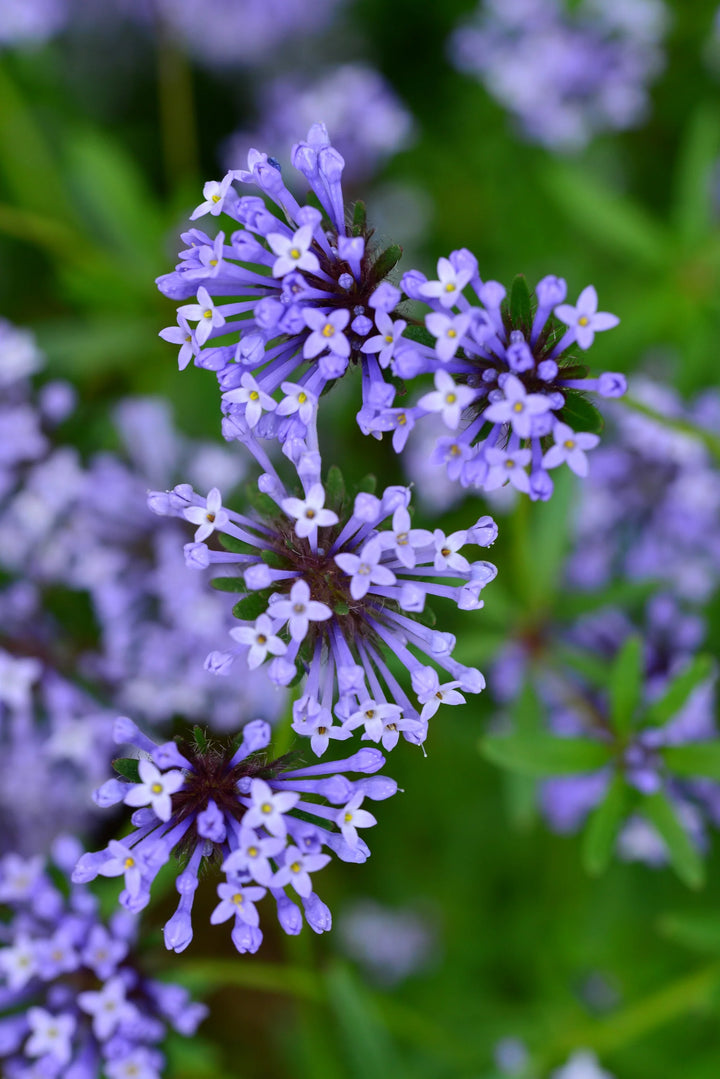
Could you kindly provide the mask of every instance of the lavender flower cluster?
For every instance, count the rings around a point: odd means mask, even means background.
[[[394,450],[400,452],[418,418],[437,413],[451,434],[438,440],[433,458],[446,464],[449,477],[467,487],[490,490],[509,482],[535,499],[549,499],[554,485],[548,471],[564,463],[581,476],[588,470],[585,451],[597,445],[598,416],[580,391],[616,398],[625,392],[625,378],[608,372],[592,379],[571,353],[591,347],[596,333],[617,326],[617,317],[599,310],[595,288],[585,287],[576,305],[566,304],[566,281],[550,276],[538,283],[535,309],[523,278],[516,279],[508,301],[500,283],[481,280],[475,256],[463,248],[438,261],[438,280],[429,281],[417,270],[404,274],[400,290],[387,278],[402,253],[395,245],[380,253],[374,246],[362,203],[347,214],[341,183],[344,159],[331,144],[325,126],[316,123],[292,152],[292,164],[305,177],[324,213],[312,204],[300,206],[284,182],[278,161],[251,149],[246,170],[229,171],[221,182],[209,182],[192,218],[223,213],[241,226],[228,240],[223,230],[213,238],[195,228],[182,235],[187,245],[175,270],[157,280],[162,293],[176,300],[196,300],[178,307],[178,323],[160,335],[179,346],[180,369],[191,363],[216,372],[225,408],[264,438],[305,438],[306,420],[323,392],[353,365],[361,367],[362,403],[357,419],[362,430],[378,437],[392,429]],[[427,374],[434,376],[434,388],[409,408],[394,405],[400,384]],[[403,295],[430,308],[422,323],[402,316]],[[236,194],[234,181],[256,185],[276,209],[272,212],[263,198]],[[236,438],[237,425],[225,423],[225,437]],[[473,290],[475,304],[464,294]]]
[[[95,1079],[101,1071],[110,1079],[159,1079],[165,1060],[158,1047],[170,1029],[191,1038],[208,1009],[192,1001],[183,987],[147,978],[135,957],[136,921],[120,911],[106,923],[100,918],[97,898],[81,885],[68,883],[67,872],[81,852],[76,840],[60,836],[54,846],[54,866],[38,856],[24,859],[10,853],[0,861],[0,901],[10,913],[10,920],[0,924],[0,1013],[0,1050],[4,1075],[11,1079],[33,1076]]]
[[[450,60],[461,70],[481,80],[490,94],[516,117],[525,137],[557,151],[578,151],[600,131],[633,128],[643,121],[649,110],[648,86],[663,68],[662,43],[669,19],[666,7],[660,0],[586,0],[572,5],[562,0],[482,0],[474,16],[457,27],[449,43]]]

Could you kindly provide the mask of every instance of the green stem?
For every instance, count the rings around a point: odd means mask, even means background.
[[[179,48],[171,31],[161,19],[158,28],[158,91],[162,147],[165,172],[169,190],[174,191],[180,186],[195,183],[198,175],[198,142],[191,67],[184,51]]]

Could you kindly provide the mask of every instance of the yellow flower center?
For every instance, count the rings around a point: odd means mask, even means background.
[[[397,418],[397,422],[398,426],[403,426],[407,423],[407,419],[406,414],[400,413]]]
[[[322,328],[322,335],[327,338],[332,337],[335,333],[335,329],[333,325],[328,323]]]
[[[447,404],[451,405],[455,403],[458,397],[453,393],[447,394],[445,399]]]
[[[256,643],[262,646],[267,642],[267,637],[263,634],[258,634],[256,637]]]
[[[212,195],[211,198],[213,203],[217,203],[221,200],[221,196],[217,195]]]
[[[447,336],[451,338],[455,338],[457,335],[457,331],[453,328],[452,328],[447,331]]]
[[[450,456],[458,456],[461,452],[460,447],[456,444],[452,444],[449,450]]]
[[[258,848],[254,846],[250,846],[247,850],[247,855],[252,858],[257,857],[258,853]]]
[[[298,873],[301,871],[301,867],[299,863],[296,861],[290,865],[290,870],[294,873]]]
[[[385,340],[387,344],[392,343],[394,339],[392,335],[385,335]]]
[[[272,804],[266,802],[261,805],[261,811],[265,814],[271,814],[273,810]]]
[[[584,327],[588,325],[590,320],[587,316],[583,315],[578,320],[578,325],[582,326]]]
[[[325,735],[327,732],[327,727],[323,726],[318,726],[317,730],[320,735]]]
[[[409,541],[409,537],[407,532],[402,532],[397,535],[396,540],[397,545],[407,545]]]
[[[218,261],[217,259],[214,259],[210,260],[210,265],[212,266],[216,266],[218,265]]]
[[[244,898],[242,893],[235,893],[232,898],[233,904],[240,906],[244,902]]]
[[[301,256],[301,252],[298,248],[294,247],[294,248],[290,249],[289,254],[290,258],[294,260],[298,260]]]
[[[316,516],[316,512],[313,508],[309,508],[305,510],[305,515],[307,519],[311,519],[312,520]]]
[[[449,548],[445,547],[441,549],[441,553],[444,557],[448,557],[451,553]]]
[[[298,614],[304,613],[305,609],[305,605],[301,603],[296,603],[293,607],[293,611]]]
[[[213,523],[216,519],[216,515],[213,513],[207,513],[206,515],[206,519],[209,523]]]
[[[524,406],[521,401],[516,401],[513,407],[513,412],[519,413],[523,411]]]
[[[509,458],[508,458],[505,463],[505,467],[509,470],[515,467],[515,463],[513,459]]]
[[[128,869],[134,867],[136,861],[131,857],[129,856],[125,859],[124,864],[125,868]]]
[[[249,398],[251,401],[255,401],[259,400],[259,392],[255,390],[251,390],[249,394]]]
[[[345,823],[349,823],[353,820],[352,819],[353,816],[351,812],[346,812],[344,815],[344,819]]]
[[[297,399],[300,404],[306,403],[307,399],[307,395],[303,392],[302,392],[298,395]]]
[[[576,443],[573,439],[566,439],[563,444],[565,448],[570,450],[574,448]]]
[[[212,310],[210,309],[206,309],[203,313],[203,317],[207,319],[213,318],[212,317]]]
[[[375,715],[376,714],[374,709],[368,709],[370,710],[366,710],[365,714],[368,719],[372,719]]]
[[[448,282],[445,286],[445,292],[450,293],[454,291],[456,287],[454,283],[450,282]]]
[[[151,786],[151,790],[153,794],[161,794],[163,790],[162,784],[156,782]]]

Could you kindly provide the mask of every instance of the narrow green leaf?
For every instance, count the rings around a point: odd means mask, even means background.
[[[343,1042],[349,1075],[356,1079],[390,1079],[404,1075],[379,1010],[371,998],[355,978],[351,970],[344,964],[337,963],[330,967],[326,976],[328,1000]]]
[[[356,487],[356,494],[361,492],[373,494],[377,487],[377,477],[373,474],[367,474],[366,476],[362,477]]]
[[[288,565],[279,554],[275,551],[267,549],[260,550],[260,557],[264,563],[273,568],[284,568]]]
[[[242,576],[236,576],[232,577],[220,577],[212,578],[210,582],[212,587],[219,591],[235,593],[244,592],[247,590]]]
[[[563,644],[553,646],[552,658],[564,666],[568,666],[579,673],[593,686],[604,689],[607,685],[608,673],[607,664],[593,652],[586,651]]]
[[[403,252],[403,248],[399,245],[393,244],[380,254],[375,261],[373,267],[373,275],[378,282],[387,276],[401,259]]]
[[[198,725],[193,726],[193,735],[195,743],[199,750],[203,752],[208,749],[209,742],[206,731]]]
[[[233,553],[248,553],[250,549],[247,544],[233,536],[223,533],[219,533],[218,536],[220,542],[224,549]]]
[[[513,526],[518,547],[516,555],[517,562],[524,566],[525,579],[523,585],[522,606],[524,610],[539,613],[541,617],[547,608],[553,606],[553,599],[561,590],[565,563],[571,539],[570,535],[571,517],[577,488],[576,477],[567,469],[557,469],[555,475],[555,488],[552,504],[545,502],[530,504],[523,510],[520,503],[513,516]]]
[[[245,485],[245,492],[248,503],[264,518],[269,519],[274,518],[278,512],[278,508],[276,504],[268,495],[263,492],[259,491],[256,485],[249,483]]]
[[[517,274],[512,283],[509,302],[510,317],[514,328],[518,328],[528,332],[532,325],[531,295],[524,274]]]
[[[716,741],[699,742],[667,747],[661,750],[662,757],[668,770],[676,775],[685,777],[708,778],[720,781],[720,742]]]
[[[662,936],[678,944],[699,952],[713,954],[720,954],[720,913],[716,910],[710,911],[691,911],[666,913],[658,920],[658,929]]]
[[[421,344],[424,344],[434,348],[436,340],[424,326],[409,324],[403,332],[403,337]]]
[[[354,204],[353,212],[352,231],[352,236],[361,236],[365,234],[367,226],[367,219],[366,206],[363,201],[359,200]]]
[[[139,761],[135,758],[118,758],[113,760],[112,765],[116,772],[125,779],[135,783],[140,783],[139,766]]]
[[[345,500],[346,494],[346,490],[344,478],[342,473],[338,466],[332,465],[328,471],[325,483],[325,488],[327,505],[340,508]]]
[[[627,734],[631,728],[634,715],[640,701],[643,679],[643,649],[641,639],[637,636],[630,636],[621,649],[610,669],[609,678],[610,718],[614,729],[621,734]]]
[[[253,621],[267,609],[268,597],[267,590],[249,595],[235,604],[233,608],[233,616],[242,620]]]
[[[705,872],[701,856],[677,816],[673,806],[664,793],[658,792],[643,799],[640,805],[641,812],[656,828],[666,845],[671,863],[680,879],[691,888],[698,888],[703,885]]]
[[[680,149],[675,170],[675,197],[672,215],[674,224],[682,240],[689,244],[704,243],[714,224],[713,184],[712,179],[720,150],[720,126],[715,105],[702,104],[685,126],[686,136]]]
[[[668,233],[650,217],[643,208],[617,192],[613,192],[607,183],[593,177],[582,168],[555,160],[547,167],[544,179],[548,192],[560,210],[578,229],[600,246],[615,253],[629,257],[638,264],[655,267],[665,266],[670,248]]]
[[[182,965],[182,970],[173,970],[172,981],[180,983],[195,993],[208,993],[227,986],[234,986],[314,1000],[322,999],[323,988],[316,974],[300,967],[259,961],[254,959],[248,963],[239,963],[231,959],[186,960]]]
[[[581,615],[607,607],[620,606],[628,610],[642,607],[647,599],[654,595],[658,588],[658,582],[654,579],[642,581],[622,581],[611,584],[601,590],[589,592],[576,592],[563,596],[561,616],[566,620],[572,620]]]
[[[610,747],[604,743],[577,738],[559,738],[544,734],[530,734],[528,735],[490,736],[480,741],[480,750],[487,759],[498,765],[526,775],[544,777],[579,774],[597,770],[607,765],[612,757]]]
[[[617,773],[610,784],[604,800],[595,810],[590,818],[583,837],[583,863],[587,873],[592,876],[599,876],[605,871],[611,859],[616,839],[627,810],[629,792],[622,776]]]
[[[672,680],[662,697],[651,704],[643,718],[643,722],[650,725],[659,726],[666,724],[681,710],[694,690],[712,675],[714,665],[712,657],[706,654],[702,654],[697,656]]]
[[[604,427],[604,420],[602,415],[594,405],[584,396],[579,392],[566,392],[565,403],[560,413],[561,419],[575,431],[580,432],[601,433]]]

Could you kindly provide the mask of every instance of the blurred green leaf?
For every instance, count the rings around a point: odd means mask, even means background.
[[[344,1057],[349,1073],[357,1079],[400,1079],[405,1073],[391,1040],[372,999],[364,990],[347,965],[335,962],[326,973],[327,996],[344,1048]]]
[[[567,469],[556,473],[555,490],[551,502],[526,505],[526,499],[517,507],[513,517],[513,528],[517,530],[517,558],[525,567],[523,584],[522,607],[525,612],[543,611],[553,605],[552,600],[560,588],[563,570],[570,542],[570,516],[572,503],[577,489],[575,476]],[[527,527],[523,530],[523,522],[527,522]]]
[[[268,595],[266,591],[252,594],[241,600],[233,606],[233,613],[234,617],[241,620],[254,621],[259,615],[264,613],[267,609]]]
[[[641,812],[655,827],[664,841],[669,853],[670,862],[681,880],[691,888],[700,888],[704,882],[705,872],[703,861],[698,851],[678,817],[672,804],[664,793],[658,792],[644,798],[639,805]]]
[[[684,706],[693,692],[713,674],[714,660],[708,654],[702,654],[693,658],[681,672],[673,678],[663,694],[648,707],[643,717],[643,724],[661,726],[672,720]]]
[[[676,775],[685,777],[710,778],[720,781],[720,740],[708,742],[697,742],[663,748],[661,751],[664,762],[669,771]]]
[[[618,833],[627,811],[629,793],[623,776],[616,774],[609,785],[605,798],[592,814],[584,831],[582,852],[584,868],[592,876],[598,876],[604,872],[609,864],[613,853]]]
[[[615,731],[624,736],[630,731],[634,715],[640,701],[643,683],[644,668],[642,640],[637,636],[632,636],[627,639],[610,668],[609,675],[610,719]]]
[[[693,244],[704,241],[714,223],[713,192],[714,173],[720,153],[720,122],[715,104],[702,103],[687,123],[685,140],[679,154],[675,172],[675,189],[673,213],[673,223],[681,240],[686,244]]]
[[[326,504],[329,507],[335,507],[339,510],[342,506],[346,497],[346,488],[344,478],[341,470],[336,465],[332,465],[328,470],[325,482]]]
[[[708,911],[697,911],[673,912],[662,915],[658,922],[658,930],[667,939],[675,943],[699,952],[711,954],[720,954],[720,912],[716,910]]]
[[[247,544],[233,536],[223,533],[219,533],[218,538],[220,543],[224,549],[232,553],[236,553],[247,554],[250,548]]]
[[[243,592],[247,591],[243,576],[235,576],[233,577],[215,577],[210,580],[211,586],[218,591],[234,593]]]
[[[234,956],[226,959],[184,960],[182,964],[172,968],[172,981],[180,983],[192,992],[204,995],[224,987],[233,986],[321,1001],[324,997],[323,986],[318,976],[311,971],[300,967],[259,961],[253,957],[241,963]]]
[[[655,268],[664,266],[668,261],[670,249],[669,236],[641,207],[619,193],[611,191],[606,184],[600,182],[580,167],[556,159],[545,169],[544,182],[548,192],[560,210],[577,228],[601,247],[623,257],[629,257],[639,264]]]
[[[531,294],[524,274],[517,274],[512,283],[509,302],[510,315],[514,327],[523,330],[527,335],[532,325]]]
[[[550,735],[537,734],[531,735],[489,736],[480,741],[480,749],[483,755],[493,763],[527,775],[542,777],[579,774],[597,770],[607,765],[611,759],[611,748],[600,742],[576,738],[557,738]]]

